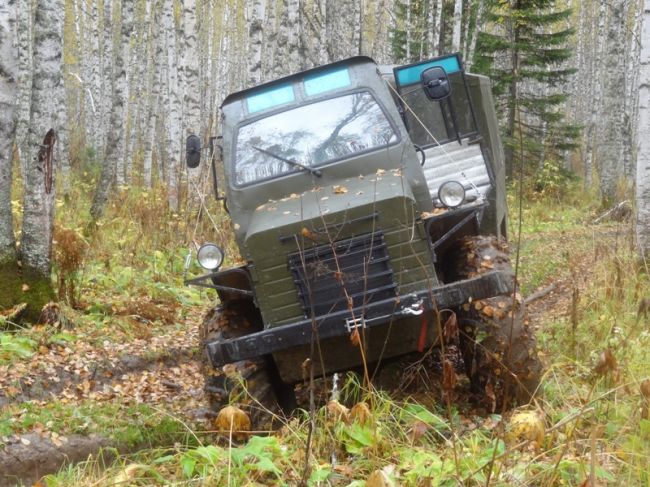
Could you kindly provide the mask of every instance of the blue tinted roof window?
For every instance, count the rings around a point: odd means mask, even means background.
[[[249,113],[254,113],[294,101],[295,97],[292,85],[283,85],[283,86],[271,88],[246,98]]]
[[[458,57],[455,54],[447,57],[438,59],[425,63],[396,70],[397,77],[397,81],[400,86],[404,86],[421,82],[420,81],[421,73],[425,70],[432,67],[442,67],[448,75],[461,71]]]
[[[307,96],[311,96],[337,89],[343,88],[350,86],[351,82],[348,68],[343,68],[307,77],[304,81],[305,92]]]

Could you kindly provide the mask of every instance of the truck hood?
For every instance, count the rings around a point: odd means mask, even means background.
[[[414,203],[415,198],[408,183],[399,169],[386,171],[380,170],[376,174],[341,180],[341,184],[317,187],[299,194],[293,194],[279,200],[270,200],[258,207],[251,218],[245,238],[245,244],[258,243],[258,238],[264,235],[264,239],[273,237],[282,239],[307,231],[339,224],[361,217],[373,212],[373,208],[385,207],[388,200],[409,200]],[[413,205],[409,203],[407,211],[413,216]],[[270,247],[275,246],[269,241]]]

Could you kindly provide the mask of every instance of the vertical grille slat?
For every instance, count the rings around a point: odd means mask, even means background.
[[[396,285],[382,231],[374,233],[324,245],[289,255],[289,264],[305,316],[311,316],[313,304],[314,316],[321,316],[334,312],[348,309],[348,297],[352,300],[353,308],[360,308],[373,302],[396,296]]]

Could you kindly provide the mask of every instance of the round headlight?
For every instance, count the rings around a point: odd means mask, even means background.
[[[210,243],[206,243],[199,248],[197,255],[197,260],[202,267],[208,270],[217,270],[221,265],[224,258],[224,253],[217,245]]]
[[[444,205],[450,208],[456,207],[462,204],[465,199],[465,190],[462,184],[456,181],[447,181],[440,186],[438,193],[438,197]]]

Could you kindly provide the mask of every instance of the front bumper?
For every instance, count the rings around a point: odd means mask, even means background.
[[[372,303],[364,308],[354,310],[354,315],[348,309],[313,319],[306,319],[292,324],[269,328],[243,337],[217,341],[207,344],[207,353],[214,367],[219,367],[229,363],[252,358],[309,344],[315,331],[319,340],[348,335],[356,328],[374,328],[388,325],[395,320],[403,317],[417,315],[430,310],[456,307],[471,300],[476,300],[513,292],[513,277],[511,273],[500,271],[492,271],[473,278],[426,290]]]

